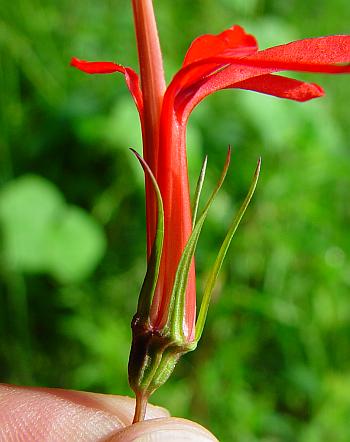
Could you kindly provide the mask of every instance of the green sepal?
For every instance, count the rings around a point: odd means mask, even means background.
[[[183,329],[183,324],[185,312],[185,298],[191,261],[194,255],[201,231],[209,210],[215,198],[223,183],[227,173],[230,161],[231,153],[231,148],[229,147],[224,167],[220,178],[207,203],[194,227],[185,247],[178,266],[174,281],[171,297],[167,326],[172,336],[179,340],[186,340]]]
[[[204,182],[207,164],[207,159],[208,159],[207,155],[206,155],[204,160],[202,166],[199,177],[197,183],[195,192],[194,197],[194,201],[192,209],[192,225],[195,227],[198,210],[200,197]]]
[[[152,302],[158,280],[160,263],[162,254],[164,234],[164,212],[161,194],[156,180],[151,170],[145,161],[134,149],[130,149],[139,161],[145,173],[150,179],[156,196],[157,208],[157,224],[155,237],[150,256],[147,266],[147,270],[140,293],[138,303],[136,317],[145,319],[149,317]]]
[[[212,291],[216,282],[218,275],[230,244],[235,233],[246,210],[254,193],[260,173],[261,159],[259,159],[251,184],[248,193],[237,214],[230,225],[229,229],[222,244],[214,264],[209,274],[209,277],[205,287],[201,305],[196,324],[195,331],[195,341],[198,342],[201,337],[203,330],[211,297]]]

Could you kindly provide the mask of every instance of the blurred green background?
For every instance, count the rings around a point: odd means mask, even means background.
[[[137,115],[121,76],[88,76],[68,67],[71,55],[92,60],[113,60],[138,68],[129,0],[92,1],[0,0],[0,224],[1,232],[0,265],[0,381],[131,395],[127,382],[127,364],[130,341],[130,324],[145,270],[145,228],[143,174],[127,147],[141,148]],[[217,284],[204,336],[197,352],[184,356],[170,381],[154,395],[153,402],[168,407],[173,414],[193,419],[209,427],[220,440],[243,442],[265,441],[344,442],[350,441],[350,268],[349,203],[350,181],[350,79],[345,76],[302,75],[325,86],[327,97],[302,105],[242,91],[223,91],[209,98],[198,107],[191,118],[188,131],[188,150],[191,182],[196,180],[204,154],[210,155],[206,188],[209,192],[217,179],[229,142],[235,148],[229,176],[207,221],[199,246],[197,260],[199,293],[232,215],[243,198],[259,155],[263,158],[263,170],[256,195],[235,238]],[[189,43],[200,34],[218,32],[237,22],[256,35],[262,48],[306,37],[349,32],[350,3],[346,0],[296,0],[284,3],[278,0],[155,0],[168,81],[179,67]]]

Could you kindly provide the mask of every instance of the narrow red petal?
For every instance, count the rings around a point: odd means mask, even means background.
[[[226,88],[236,88],[249,90],[281,98],[284,98],[301,102],[307,101],[324,95],[323,89],[315,83],[308,83],[293,79],[281,76],[268,74],[234,83]]]
[[[187,118],[192,109],[206,96],[218,90],[231,87],[236,83],[275,72],[288,70],[302,72],[329,73],[350,73],[350,65],[337,65],[333,63],[341,63],[350,62],[350,36],[333,36],[299,41],[265,50],[244,58],[234,57],[210,57],[190,64],[181,69],[175,77],[169,87],[171,91],[168,95],[174,99],[174,105],[178,119]],[[202,65],[210,74],[206,76],[200,75],[203,70]]]
[[[314,38],[300,40],[267,49],[259,52],[254,58],[268,60],[303,63],[324,64],[345,63],[350,62],[350,35],[332,35],[334,36],[329,36]]]
[[[140,82],[138,74],[132,69],[126,66],[125,71],[125,80],[129,90],[133,98],[140,115],[141,123],[143,126],[143,97],[140,85]]]
[[[71,60],[71,66],[75,67],[84,72],[90,74],[102,74],[119,72],[124,73],[126,68],[113,62],[91,62],[73,57]]]
[[[202,35],[194,40],[186,54],[183,65],[184,66],[199,60],[213,56],[229,56],[244,57],[256,53],[258,49],[257,42],[254,36],[246,33],[242,27],[235,25],[219,34],[215,35],[210,34]]]
[[[137,74],[133,69],[117,64],[113,62],[92,62],[72,57],[70,65],[86,73],[91,74],[107,74],[114,73],[118,72],[124,74],[126,83],[131,94],[134,100],[142,121],[143,102],[141,88],[140,90],[139,78]]]
[[[256,53],[258,49],[257,43],[255,37],[246,33],[242,27],[235,25],[228,29],[217,35],[207,34],[199,37],[193,41],[185,57],[183,66],[193,65],[194,63],[204,61],[211,57],[235,57],[239,58],[248,56]],[[191,76],[197,80],[199,78],[203,78],[213,74],[217,68],[216,64],[198,63],[194,71],[192,71]]]

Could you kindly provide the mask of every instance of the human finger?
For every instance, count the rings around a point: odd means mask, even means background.
[[[135,400],[127,397],[68,390],[14,386],[12,385],[0,384],[0,441],[5,442],[23,440],[30,442],[34,441],[61,442],[83,441],[92,442],[109,439],[115,435],[117,431],[131,424],[133,416]],[[150,405],[147,408],[146,419],[151,419],[169,416],[168,412],[163,408]]]

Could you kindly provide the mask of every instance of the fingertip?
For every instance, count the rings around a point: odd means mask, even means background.
[[[1,384],[0,389],[0,440],[29,440],[28,435],[34,440],[45,440],[67,442],[74,440],[106,440],[124,427],[131,424],[136,400],[128,397],[108,395],[69,390],[26,387]],[[147,408],[146,418],[151,419],[169,416],[168,412],[163,408],[150,405]]]
[[[108,442],[178,442],[182,441],[209,442],[218,441],[213,434],[200,425],[185,419],[167,417],[169,418],[160,418],[137,423],[118,431]]]
[[[135,408],[135,399],[127,396],[109,395],[93,393],[85,393],[92,396],[93,394],[95,400],[99,403],[101,408],[113,414],[119,415],[117,416],[122,419],[122,420],[125,425],[130,425],[133,419]],[[149,404],[147,406],[145,420],[168,417],[171,415],[165,408],[155,405]]]

